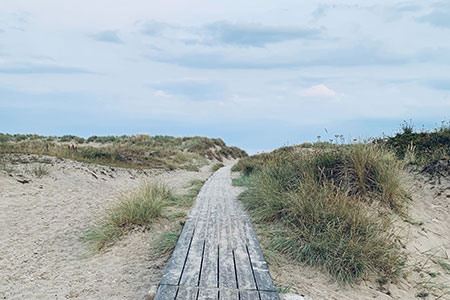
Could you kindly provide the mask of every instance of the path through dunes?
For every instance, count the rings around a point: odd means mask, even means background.
[[[178,299],[279,299],[271,278],[253,228],[236,197],[241,192],[239,188],[232,187],[230,171],[231,167],[227,166],[219,170],[207,180],[197,198],[196,203],[186,220],[182,233],[164,274],[161,280],[155,300]]]

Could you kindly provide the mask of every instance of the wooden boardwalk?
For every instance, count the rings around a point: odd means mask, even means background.
[[[220,169],[208,179],[202,188],[193,207],[188,216],[178,242],[159,285],[155,298],[156,300],[179,299],[205,299],[275,300],[280,299],[275,289],[257,239],[253,227],[236,198],[241,189],[231,186],[230,166]]]

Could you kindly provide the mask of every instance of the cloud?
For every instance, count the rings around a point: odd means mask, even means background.
[[[163,32],[168,29],[175,29],[178,27],[167,23],[160,22],[152,20],[149,21],[141,22],[136,23],[141,27],[141,32],[146,35],[153,36],[158,36],[162,35]]]
[[[318,29],[301,28],[292,26],[289,27],[285,26],[270,26],[254,23],[232,23],[224,21],[208,24],[203,27],[204,29],[210,37],[209,38],[212,42],[226,45],[245,46],[250,46],[261,47],[271,43],[275,43],[292,40],[301,39],[317,39],[320,35],[321,31]]]
[[[188,26],[176,25],[154,21],[147,21],[145,22],[138,22],[142,33],[148,36],[165,38],[169,40],[178,40],[186,44],[191,45],[199,44],[210,46],[219,45],[242,46],[262,47],[266,45],[286,41],[302,39],[316,39],[320,37],[321,29],[303,28],[296,26],[271,26],[255,23],[234,23],[226,21],[221,21],[207,24],[200,26]]]
[[[76,67],[64,66],[49,64],[38,64],[27,63],[23,64],[19,64],[7,66],[0,66],[0,74],[94,74],[96,73],[87,69]]]
[[[117,30],[104,30],[106,31],[102,31],[96,34],[91,35],[92,38],[97,41],[104,42],[120,44],[123,44],[123,41],[119,38]]]
[[[215,101],[223,99],[224,95],[224,88],[220,85],[214,82],[207,80],[195,79],[188,78],[184,79],[164,82],[160,83],[153,84],[150,86],[156,90],[155,96],[164,97],[169,97],[173,95],[178,96],[184,97],[190,100],[197,101]]]
[[[316,49],[312,48],[304,49],[288,48],[279,53],[262,49],[256,52],[251,49],[246,49],[238,51],[230,51],[226,49],[196,49],[196,52],[189,49],[177,52],[163,51],[146,55],[147,58],[155,61],[173,64],[185,67],[201,69],[288,69],[304,67],[322,66],[341,67],[388,65],[400,65],[409,63],[415,61],[416,57],[393,53],[384,48],[379,44],[368,41],[362,41],[351,46]]]
[[[338,94],[333,90],[322,84],[318,84],[320,85],[315,85],[305,89],[300,90],[296,93],[300,96],[305,97],[322,97],[333,98],[337,96]]]
[[[417,19],[418,21],[428,23],[432,25],[437,27],[450,28],[450,4],[445,2],[441,2],[435,4],[431,13],[428,14]]]
[[[162,90],[156,90],[154,94],[154,95],[158,97],[169,98],[171,97],[171,95]]]

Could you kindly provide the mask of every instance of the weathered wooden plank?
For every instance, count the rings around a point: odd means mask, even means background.
[[[173,253],[164,273],[160,281],[160,284],[174,285],[178,285],[180,280],[181,276],[189,250],[195,229],[197,224],[201,209],[204,204],[201,197],[205,192],[206,188],[202,188],[193,207],[190,211],[185,221],[182,232],[179,238]]]
[[[219,219],[220,224],[219,229],[219,248],[218,252],[219,260],[219,287],[230,288],[237,288],[236,276],[235,272],[231,241],[231,227],[229,223],[230,207],[231,203],[228,199],[224,199],[226,200],[220,202],[219,208],[221,212]]]
[[[185,224],[182,231],[170,260],[163,275],[161,279],[160,284],[164,284],[177,285],[180,279],[186,257],[189,250],[195,227],[195,220],[188,220]]]
[[[202,262],[205,243],[206,228],[210,210],[209,203],[209,199],[210,198],[206,197],[200,201],[205,201],[205,205],[202,205],[197,223],[196,228],[188,254],[183,272],[181,275],[180,285],[191,286],[198,286],[200,277],[200,273]]]
[[[239,289],[244,289],[253,290],[257,289],[253,275],[252,270],[249,259],[246,249],[245,237],[243,237],[241,229],[243,225],[241,220],[241,216],[236,213],[236,208],[235,204],[230,206],[231,214],[230,218],[231,230],[231,236],[233,248],[233,257],[234,259],[237,278],[237,284]]]
[[[167,285],[159,285],[157,292],[154,299],[157,300],[169,300],[175,299],[178,287],[177,286]]]
[[[198,296],[198,293],[199,291],[197,287],[192,287],[180,286],[176,297],[177,300],[196,300]]]
[[[280,298],[277,292],[273,291],[260,291],[260,299],[263,300],[280,300]]]
[[[218,289],[216,288],[209,288],[201,287],[199,291],[198,300],[217,300],[218,298]]]
[[[206,232],[205,241],[206,239],[200,280],[200,286],[218,287],[218,224],[219,210],[218,206],[220,201],[220,189],[218,192],[217,190],[210,196],[214,197],[210,204],[210,212],[207,225]]]
[[[246,215],[242,216],[244,226],[243,227],[244,234],[247,240],[247,250],[249,257],[253,270],[255,279],[259,290],[272,291],[276,291],[274,284],[269,272],[267,264],[265,260],[254,230],[252,225],[249,221]]]
[[[238,300],[239,298],[239,291],[235,289],[226,289],[223,288],[219,289],[219,300]]]
[[[239,290],[239,299],[242,300],[259,300],[259,295],[258,291],[244,290]]]

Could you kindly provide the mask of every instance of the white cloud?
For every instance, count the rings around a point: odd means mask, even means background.
[[[297,91],[297,95],[304,97],[326,97],[333,98],[337,96],[338,94],[333,90],[329,88],[323,84],[318,84],[320,85],[315,85],[308,88]]]
[[[169,94],[162,90],[159,90],[155,91],[154,95],[158,97],[170,98],[172,95]]]

